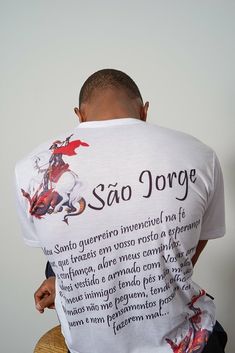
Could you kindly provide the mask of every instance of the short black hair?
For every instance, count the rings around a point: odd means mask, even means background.
[[[143,103],[143,100],[141,94],[138,87],[131,77],[130,77],[125,73],[119,70],[113,69],[103,69],[94,73],[90,76],[88,78],[84,83],[80,91],[79,96],[79,107],[81,107],[81,104],[88,100],[94,92],[96,90],[109,88],[113,88],[124,89],[131,98],[140,98]]]

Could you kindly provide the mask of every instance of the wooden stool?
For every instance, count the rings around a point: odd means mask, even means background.
[[[68,349],[65,343],[64,338],[61,332],[61,326],[59,325],[50,330],[40,338],[34,349],[34,353],[67,353]]]

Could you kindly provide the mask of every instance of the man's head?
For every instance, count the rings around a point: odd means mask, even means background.
[[[112,69],[103,69],[92,74],[84,83],[80,91],[79,98],[79,108],[75,107],[74,111],[79,118],[80,122],[96,120],[102,120],[118,118],[133,117],[146,121],[147,113],[149,102],[144,103],[138,87],[135,83],[128,75],[121,71]]]

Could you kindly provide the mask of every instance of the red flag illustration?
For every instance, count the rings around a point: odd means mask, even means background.
[[[70,142],[65,146],[60,147],[55,149],[53,152],[53,154],[61,154],[69,156],[72,156],[78,154],[75,151],[75,149],[81,146],[88,146],[90,145],[86,143],[81,141],[82,140],[75,140],[71,142]]]

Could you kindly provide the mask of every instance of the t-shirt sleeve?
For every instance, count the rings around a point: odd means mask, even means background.
[[[203,217],[201,231],[200,240],[204,240],[217,238],[222,237],[225,233],[226,229],[225,222],[225,212],[224,191],[224,187],[223,176],[220,164],[217,156],[213,151],[213,179],[211,192],[209,194],[207,207]]]
[[[14,182],[15,190],[15,198],[16,208],[18,215],[23,236],[23,239],[26,245],[33,247],[41,247],[41,245],[36,233],[32,217],[28,211],[29,205],[28,206],[29,201],[23,196],[19,183],[17,175],[17,168],[16,166],[15,173],[15,178]]]

